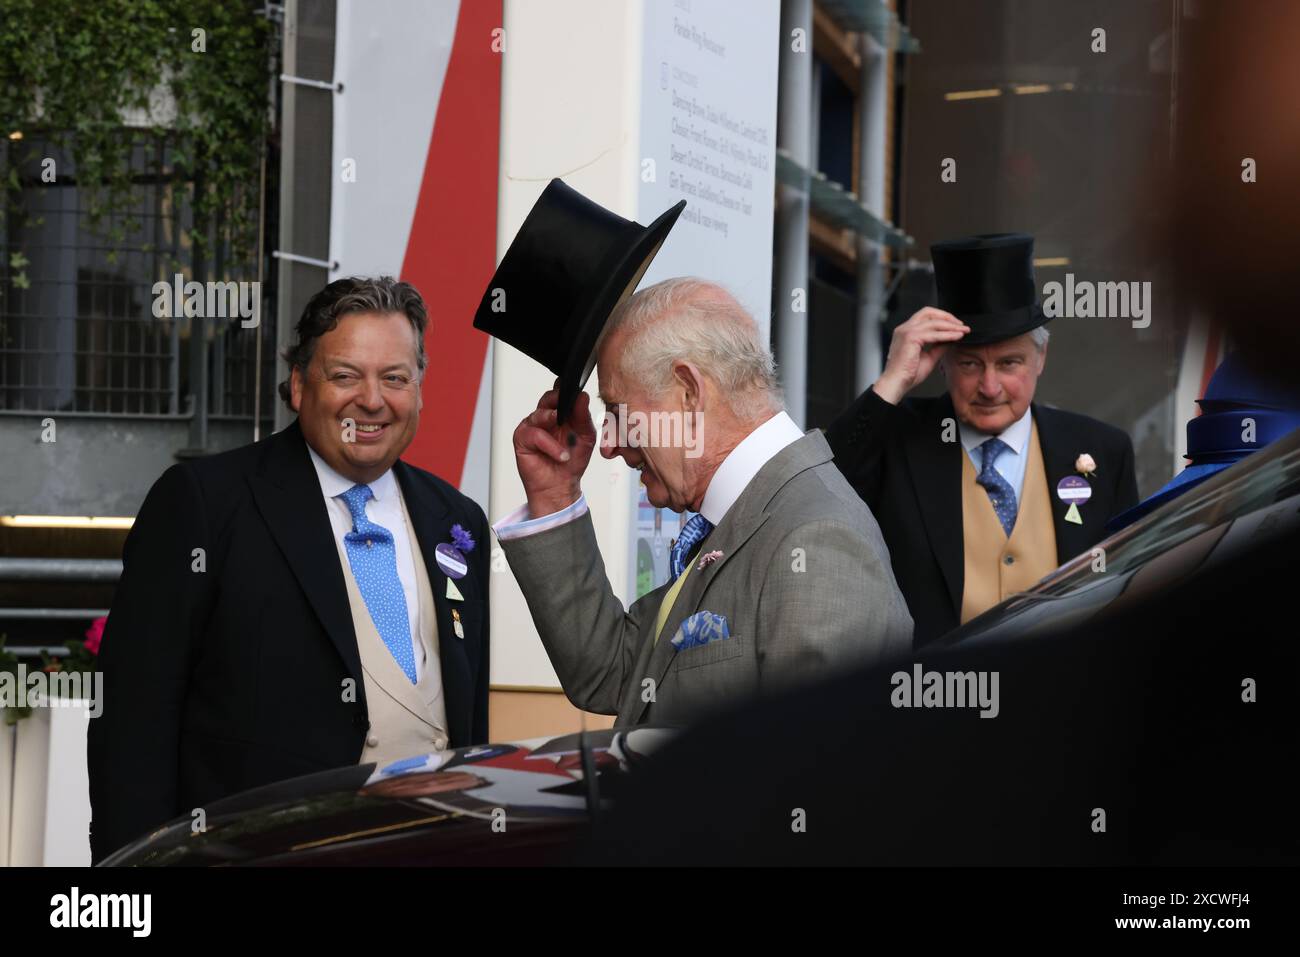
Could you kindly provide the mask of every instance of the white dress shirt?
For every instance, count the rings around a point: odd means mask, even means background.
[[[699,512],[716,528],[763,466],[785,448],[802,437],[803,433],[785,411],[781,411],[767,420],[742,440],[720,464],[711,479]],[[589,511],[584,494],[566,508],[542,517],[532,518],[526,503],[493,526],[499,540],[509,540],[537,533],[572,521]]]
[[[366,506],[366,516],[373,522],[389,530],[393,536],[398,577],[405,597],[413,647],[417,683],[421,678],[426,665],[424,645],[419,636],[419,606],[412,550],[412,534],[406,522],[400,498],[400,489],[391,468],[373,482],[367,483],[373,494]],[[308,450],[318,477],[335,537],[347,553],[345,537],[354,527],[351,512],[341,495],[357,484],[332,469],[309,445]]]
[[[700,508],[700,513],[715,527],[719,526],[725,516],[764,465],[789,445],[803,437],[803,433],[785,411],[781,411],[766,421],[742,440],[721,463],[711,479]]]
[[[1022,499],[1028,443],[1032,427],[1032,410],[1027,408],[1021,417],[996,436],[980,432],[963,422],[959,422],[960,440],[978,475],[982,467],[983,454],[978,447],[993,436],[999,438],[1010,447],[1010,451],[1003,451],[995,461],[994,466],[1015,492],[1017,510]]]

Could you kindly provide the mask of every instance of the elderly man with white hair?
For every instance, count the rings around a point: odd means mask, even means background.
[[[755,322],[726,290],[711,282],[683,277],[655,284],[623,302],[611,315],[596,349],[600,391],[609,418],[599,443],[605,458],[619,457],[640,473],[651,504],[693,514],[671,551],[671,580],[624,609],[607,579],[580,481],[598,440],[584,392],[562,425],[557,425],[559,392],[551,389],[514,431],[514,448],[528,503],[494,527],[565,691],[575,706],[598,713],[618,714],[618,724],[687,722],[726,703],[830,676],[849,667],[909,652],[912,624],[875,517],[833,464],[829,446],[819,430],[804,434],[783,410],[773,359]],[[637,429],[646,422],[673,423],[671,429]]]

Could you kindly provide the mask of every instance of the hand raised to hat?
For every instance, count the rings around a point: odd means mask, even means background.
[[[556,426],[559,389],[552,389],[542,395],[535,410],[522,420],[514,432],[513,443],[517,466],[524,487],[531,517],[541,517],[562,510],[573,504],[581,494],[580,481],[595,448],[596,434],[590,412],[590,396],[584,392],[579,394],[571,414],[563,427]]]
[[[924,307],[894,330],[885,369],[872,388],[879,396],[892,404],[897,404],[914,387],[927,379],[950,343],[960,339],[971,331],[969,327],[951,313],[932,307]]]

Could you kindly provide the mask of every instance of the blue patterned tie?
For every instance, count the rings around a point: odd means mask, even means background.
[[[1015,493],[1008,481],[994,467],[994,463],[1002,452],[1010,450],[1009,446],[998,438],[990,438],[979,447],[982,454],[982,467],[976,481],[986,489],[998,518],[1008,538],[1014,528],[1017,512],[1017,505]]]
[[[692,548],[711,532],[714,526],[700,514],[695,514],[687,522],[672,548],[670,554],[670,582],[675,580],[683,571]]]
[[[394,537],[389,530],[366,518],[365,505],[374,496],[368,485],[356,485],[340,495],[352,514],[353,529],[345,535],[345,544],[353,575],[377,630],[399,665],[413,684],[417,682],[411,632],[405,596],[397,571]]]

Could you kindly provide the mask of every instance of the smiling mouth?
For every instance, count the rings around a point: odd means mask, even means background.
[[[356,432],[359,438],[363,436],[367,439],[376,437],[384,432],[387,427],[387,423],[379,424],[368,424],[358,423],[356,426]]]

